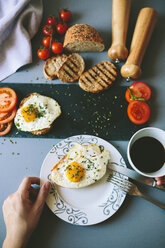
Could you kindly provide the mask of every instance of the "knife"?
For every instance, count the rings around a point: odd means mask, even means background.
[[[149,186],[155,187],[157,188],[165,191],[165,186],[161,185],[157,185],[157,183],[155,179],[153,178],[146,177],[139,174],[135,171],[131,169],[129,169],[125,167],[119,166],[112,163],[113,164],[108,164],[108,168],[114,171],[122,174],[128,176],[128,177],[137,181],[141,183],[145,184]]]

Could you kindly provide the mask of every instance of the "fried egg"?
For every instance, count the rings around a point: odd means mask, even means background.
[[[36,93],[32,93],[25,101],[22,102],[24,103],[19,105],[21,106],[18,110],[15,117],[14,122],[16,126],[19,130],[26,131],[30,131],[28,132],[40,130],[47,128],[50,128],[54,120],[61,114],[61,110],[60,106],[57,102],[57,101],[49,97],[44,96]]]
[[[80,188],[88,186],[94,183],[100,179],[104,176],[106,172],[106,168],[110,158],[110,154],[108,150],[104,150],[102,151],[98,145],[92,143],[88,145],[82,145],[78,143],[76,143],[62,159],[56,164],[52,170],[50,175],[51,181],[55,183],[60,186],[70,188]]]

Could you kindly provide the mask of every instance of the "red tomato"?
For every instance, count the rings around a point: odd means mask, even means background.
[[[58,23],[56,26],[57,33],[61,35],[65,34],[66,30],[68,29],[68,25],[66,23],[62,24],[63,23]]]
[[[47,19],[47,24],[50,25],[55,26],[55,25],[57,21],[56,17],[52,16],[49,16]]]
[[[63,44],[59,42],[60,43],[56,42],[53,42],[51,48],[53,53],[58,54],[62,53],[63,51]]]
[[[60,12],[59,16],[61,17],[59,18],[65,22],[67,22],[71,20],[72,16],[72,14],[70,10],[68,10],[62,9]]]
[[[45,60],[49,58],[51,54],[49,49],[45,47],[43,48],[38,49],[37,54],[40,59]]]
[[[125,97],[128,102],[131,102],[133,100],[139,100],[146,99],[144,100],[149,100],[151,96],[151,90],[148,85],[145,84],[145,83],[138,81],[140,82],[136,82],[132,84],[131,85],[127,90],[125,94]],[[131,100],[131,95],[129,89],[130,89],[133,95],[132,99]],[[143,98],[141,99],[137,99],[139,98]]]
[[[56,32],[55,31],[52,25],[46,25],[43,27],[43,31],[44,35],[48,35],[46,36],[52,35]]]
[[[8,112],[0,113],[0,124],[4,124],[9,122],[13,120],[16,114],[16,106],[12,111]]]
[[[52,37],[50,36],[46,36],[48,37],[44,37],[42,41],[43,46],[48,47],[48,48],[51,47],[51,43],[54,41]]]
[[[15,91],[10,88],[3,87],[1,88],[0,89],[0,113],[7,112],[11,111],[16,105],[17,103],[17,96],[15,92]]]
[[[0,124],[0,136],[2,136],[8,133],[11,129],[12,125],[12,120],[11,122],[4,124]]]
[[[150,116],[150,109],[149,105],[145,102],[144,101],[134,100],[135,101],[131,101],[128,106],[127,111],[128,116],[131,121],[135,124],[143,124],[148,121],[148,120]]]

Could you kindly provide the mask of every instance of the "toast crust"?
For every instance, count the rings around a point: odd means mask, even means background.
[[[109,88],[115,80],[117,76],[116,68],[114,64],[109,61],[103,61],[91,68],[80,76],[79,81],[79,86],[84,90],[88,92],[95,93],[96,93],[100,92]]]

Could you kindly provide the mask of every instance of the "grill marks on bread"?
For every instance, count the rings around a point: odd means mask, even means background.
[[[83,72],[85,68],[85,64],[83,59],[80,55],[76,53],[72,53],[72,54],[68,56],[68,58],[63,64],[57,74],[58,77],[61,81],[70,83],[76,81],[80,76]]]
[[[43,69],[45,77],[51,80],[55,79],[57,76],[61,81],[65,82],[69,82],[67,83],[73,82],[79,79],[80,76],[83,72],[85,68],[85,64],[83,58],[77,53],[73,53],[69,55],[69,56],[65,54],[58,55],[48,59],[45,63]]]
[[[57,79],[57,73],[60,68],[67,59],[68,56],[64,54],[62,54],[60,55],[54,56],[46,60],[46,63],[45,61],[43,70],[45,77],[51,80],[55,79],[56,77]]]
[[[109,61],[102,61],[102,62],[96,65],[81,75],[80,79],[79,80],[79,85],[83,90],[94,93],[97,93],[104,90],[108,89],[112,84],[115,80],[117,76],[116,68],[114,65],[114,64]]]

